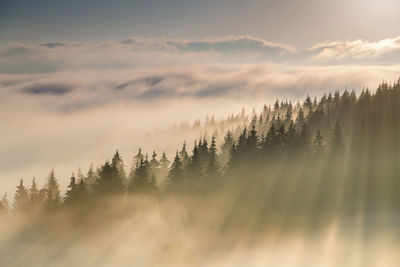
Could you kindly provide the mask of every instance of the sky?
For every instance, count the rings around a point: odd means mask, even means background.
[[[381,80],[394,81],[400,77],[400,2],[395,0],[301,1],[297,0],[265,1],[187,0],[155,1],[95,0],[67,1],[54,0],[20,1],[1,0],[0,5],[0,124],[0,192],[12,192],[21,176],[28,182],[35,175],[42,186],[50,169],[54,168],[63,187],[72,173],[80,166],[85,173],[92,162],[97,166],[119,149],[128,167],[139,146],[143,147],[150,153],[152,149],[174,151],[171,139],[149,139],[146,133],[156,128],[171,126],[174,122],[189,121],[212,114],[221,118],[244,107],[261,109],[264,103],[272,103],[277,98],[297,101],[308,94],[319,97],[324,93],[336,90],[353,89],[359,92],[366,87],[374,89]]]
[[[251,0],[247,1],[233,0],[145,0],[72,0],[68,1],[56,0],[1,0],[0,5],[0,43],[7,44],[15,42],[34,43],[43,43],[59,41],[86,42],[95,42],[119,39],[129,36],[180,38],[199,38],[229,35],[252,35],[261,38],[303,47],[322,41],[351,40],[360,38],[375,41],[398,35],[398,25],[400,25],[400,3],[396,0],[289,0]]]

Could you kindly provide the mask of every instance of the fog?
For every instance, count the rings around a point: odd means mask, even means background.
[[[2,74],[0,78],[2,86],[1,91],[0,120],[3,126],[0,133],[1,147],[1,155],[0,187],[3,192],[12,192],[19,178],[30,179],[34,176],[42,183],[51,168],[55,168],[61,183],[65,188],[69,174],[80,166],[85,172],[92,162],[96,167],[111,155],[116,149],[120,149],[128,168],[139,147],[149,154],[155,149],[159,155],[165,150],[170,159],[177,148],[185,141],[191,146],[195,138],[202,136],[204,131],[185,135],[178,130],[172,131],[172,126],[186,121],[192,125],[197,118],[204,122],[207,116],[214,115],[216,119],[226,118],[230,114],[239,113],[243,107],[250,113],[254,106],[259,112],[265,104],[273,104],[276,98],[290,100],[294,103],[308,94],[319,96],[328,91],[351,89],[358,91],[366,87],[374,88],[381,79],[396,80],[398,73],[398,66],[358,66],[300,67],[275,64],[258,64],[254,65],[211,65],[172,69],[96,70],[64,71],[52,73],[32,74]]]

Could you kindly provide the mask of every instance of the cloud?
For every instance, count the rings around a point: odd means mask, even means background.
[[[166,38],[147,39],[136,37],[128,38],[121,41],[109,41],[96,44],[79,44],[55,42],[36,45],[15,44],[0,49],[0,73],[44,73],[60,71],[81,70],[91,69],[96,70],[117,70],[122,69],[163,68],[213,64],[244,64],[279,63],[304,65],[321,64],[327,65],[346,64],[396,64],[400,58],[400,37],[386,39],[376,42],[371,42],[360,40],[341,42],[321,43],[306,49],[295,48],[289,45],[271,42],[251,36],[224,36],[194,40]]]
[[[74,88],[64,84],[46,84],[42,85],[38,85],[30,86],[23,88],[23,92],[35,95],[49,94],[52,95],[62,95],[67,93],[73,90],[73,89]]]
[[[352,60],[373,60],[390,53],[397,52],[398,56],[400,53],[400,36],[395,38],[381,40],[377,42],[370,42],[362,40],[358,40],[345,42],[336,41],[338,42],[324,43],[318,44],[308,49],[316,54],[312,57],[315,59],[324,61],[331,60],[339,61],[351,59]]]
[[[180,51],[189,51],[194,52],[214,50],[222,53],[235,52],[257,52],[278,55],[289,54],[293,54],[297,51],[295,48],[289,45],[270,42],[263,39],[250,36],[225,36],[223,37],[208,38],[197,40],[173,39],[143,39],[135,37],[125,39],[121,42],[122,44],[133,45],[136,47],[152,49],[176,49]]]
[[[61,47],[59,46],[63,47],[67,45],[68,44],[57,42],[51,42],[53,43],[49,43],[38,45],[41,47],[46,47],[50,48]]]

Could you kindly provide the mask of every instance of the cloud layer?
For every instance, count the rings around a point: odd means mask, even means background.
[[[128,38],[121,41],[110,41],[97,44],[76,44],[55,42],[38,45],[31,45],[17,44],[0,48],[0,73],[43,72],[51,72],[65,70],[90,69],[126,69],[152,67],[161,67],[225,63],[246,64],[272,62],[279,63],[312,64],[366,64],[390,64],[396,62],[400,59],[400,37],[371,42],[362,40],[348,41],[341,41],[317,44],[307,49],[299,49],[286,44],[275,43],[250,36],[225,36],[227,37],[209,38],[194,40],[161,38],[157,39],[145,39],[137,37]]]

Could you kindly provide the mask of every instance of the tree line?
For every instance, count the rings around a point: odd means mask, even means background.
[[[308,95],[303,103],[294,105],[290,102],[277,100],[273,107],[265,106],[259,115],[254,110],[249,117],[243,111],[237,116],[231,115],[222,125],[228,121],[237,126],[227,130],[221,139],[216,133],[209,138],[205,135],[195,141],[190,152],[185,142],[170,161],[164,151],[160,157],[154,150],[150,156],[140,149],[133,159],[130,171],[126,173],[123,159],[118,151],[96,170],[92,165],[84,176],[80,170],[77,174],[72,174],[65,195],[62,196],[54,170],[50,171],[47,182],[43,188],[39,188],[34,177],[29,186],[20,179],[11,205],[5,193],[0,203],[0,210],[27,213],[42,210],[53,211],[66,207],[73,207],[108,196],[128,194],[141,194],[159,197],[215,189],[219,190],[232,180],[237,179],[246,180],[254,171],[267,169],[270,165],[270,170],[279,164],[304,160],[317,166],[328,163],[332,168],[351,164],[351,176],[357,176],[357,166],[361,165],[362,155],[366,153],[370,156],[369,160],[379,168],[385,164],[391,167],[390,172],[380,173],[394,178],[389,180],[397,185],[398,153],[400,146],[400,80],[392,84],[382,82],[374,93],[365,88],[358,96],[354,91],[334,92],[312,100]],[[378,163],[381,155],[392,155],[389,161]],[[262,173],[264,178],[268,180],[268,170]],[[217,124],[213,117],[208,123]],[[372,174],[379,170],[371,169]]]

